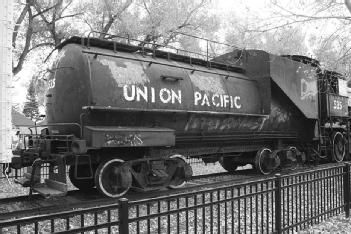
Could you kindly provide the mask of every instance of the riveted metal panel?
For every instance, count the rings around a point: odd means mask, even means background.
[[[150,83],[147,88],[153,92],[154,92],[154,98],[150,101],[148,105],[149,109],[153,109],[192,110],[193,106],[192,100],[193,94],[190,81],[188,76],[184,70],[180,68],[169,66],[157,64],[145,64],[145,74],[150,78]],[[176,64],[176,62],[168,61],[162,61],[167,64],[172,65]],[[156,61],[158,59],[152,59]]]
[[[52,68],[52,71],[48,77],[49,87],[46,100],[46,119],[48,124],[57,123],[80,123],[79,117],[82,111],[82,106],[93,104],[91,90],[89,62],[85,56],[81,52],[81,48],[77,45],[69,44],[60,51]],[[80,133],[78,128],[65,127],[61,126],[62,127],[49,127],[50,129],[55,130],[58,134],[69,133],[79,136]]]
[[[200,111],[208,111],[222,113],[233,113],[247,115],[262,115],[267,113],[263,113],[262,102],[261,102],[259,89],[256,80],[250,77],[241,74],[210,68],[208,70],[214,73],[208,73],[191,70],[192,68],[196,69],[200,66],[194,65],[183,65],[187,68],[186,71],[190,78],[193,91],[193,102],[194,106],[193,110]]]
[[[144,100],[140,94],[137,99],[136,89],[143,90],[142,87],[146,86],[150,83],[149,78],[145,75],[143,65],[138,61],[110,57],[108,56],[99,56],[95,57],[89,54],[89,58],[91,65],[91,82],[94,101],[95,105],[104,106],[113,106],[128,107],[132,106],[136,108],[146,109],[148,104],[142,100]],[[135,55],[128,53],[123,53],[126,57],[135,58]],[[99,51],[102,49],[93,48],[94,51]]]
[[[211,111],[228,111],[230,106],[228,92],[222,77],[219,75],[209,74],[202,72],[194,72],[188,71],[188,74],[191,80],[194,96],[194,110]],[[224,105],[224,97],[226,97],[226,102]]]
[[[317,76],[317,68],[312,66],[288,59],[280,56],[270,55],[270,75],[272,79],[283,91],[292,101],[307,118],[316,119],[318,118],[318,99]]]
[[[255,112],[267,115],[271,113],[271,81],[269,69],[270,67],[269,53],[259,50],[235,50],[226,54],[218,56],[213,60],[232,64],[245,68],[245,76],[236,73],[234,80],[229,77],[227,85],[231,87],[227,90],[237,93],[237,90],[244,95],[239,95],[242,102],[247,102],[242,106],[249,109],[240,108],[244,112]],[[243,82],[248,81],[245,77],[254,82],[254,83]]]
[[[233,100],[231,108],[233,112],[241,113],[264,114],[263,107],[264,104],[261,98],[259,86],[257,81],[255,80],[236,79],[236,78],[229,77],[224,79],[225,86],[227,87],[229,97]]]

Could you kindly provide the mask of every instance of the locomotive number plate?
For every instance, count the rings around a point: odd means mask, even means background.
[[[333,94],[328,94],[329,105],[328,106],[329,111],[329,115],[333,116],[337,116],[344,117],[348,116],[348,98],[346,97]]]

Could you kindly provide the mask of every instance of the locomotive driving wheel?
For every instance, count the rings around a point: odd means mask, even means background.
[[[254,165],[256,170],[260,173],[264,175],[267,175],[273,172],[279,165],[279,159],[277,155],[273,155],[271,150],[267,148],[263,148],[257,152],[255,157],[254,160]]]
[[[332,156],[334,161],[339,162],[343,161],[344,157],[345,157],[346,147],[345,142],[346,144],[346,142],[342,133],[338,132],[333,132],[332,137]]]
[[[129,169],[129,166],[125,165],[123,160],[119,159],[110,159],[100,163],[96,171],[95,176],[95,184],[98,190],[103,194],[109,197],[116,198],[124,195],[128,191],[131,186],[132,182],[132,175]]]

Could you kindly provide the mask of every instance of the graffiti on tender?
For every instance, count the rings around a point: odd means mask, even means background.
[[[217,117],[191,117],[187,123],[185,127],[185,131],[192,131],[201,130],[207,132],[217,131],[219,130],[223,132],[231,130],[246,130],[257,131],[262,129],[267,118],[263,117],[238,116],[237,116],[235,117],[229,117],[225,118]],[[255,120],[253,123],[253,118]]]
[[[105,146],[124,146],[122,145],[129,146],[138,146],[143,144],[143,142],[141,138],[141,134],[137,133],[120,133],[116,134],[110,133],[106,133],[105,136]]]

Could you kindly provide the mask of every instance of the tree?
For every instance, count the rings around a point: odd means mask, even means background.
[[[351,0],[338,1],[332,0],[321,0],[297,1],[291,1],[283,4],[275,0],[271,0],[270,8],[273,12],[273,16],[267,17],[264,19],[259,19],[254,26],[250,28],[250,31],[260,33],[274,32],[275,33],[285,31],[289,28],[300,28],[304,34],[302,39],[303,43],[307,48],[306,52],[300,54],[311,56],[320,61],[324,68],[337,71],[350,76],[351,58],[351,44],[349,43],[351,36]]]
[[[40,0],[17,0],[18,7],[19,11],[17,11],[17,19],[16,19],[12,38],[12,42],[14,50],[13,74],[16,75],[22,70],[24,63],[30,52],[31,52],[40,48],[45,48],[54,49],[62,40],[70,35],[79,33],[80,32],[69,25],[72,23],[67,20],[68,19],[83,13],[77,12],[69,13],[73,0],[54,0],[50,1]]]
[[[250,18],[243,20],[232,15],[231,18],[225,25],[226,29],[225,39],[228,44],[235,45],[243,49],[253,49],[264,50],[271,53],[280,55],[293,54],[307,54],[309,50],[305,43],[305,34],[300,27],[287,26],[279,29],[264,31],[258,31],[255,27],[254,30],[252,25],[257,25],[261,21],[256,18]]]
[[[15,29],[13,34],[14,58],[13,72],[16,76],[28,58],[40,67],[35,76],[35,88],[42,87],[38,95],[38,102],[41,106],[43,102],[42,96],[46,87],[45,82],[41,80],[45,73],[45,67],[51,67],[47,59],[58,44],[71,35],[88,36],[90,31],[100,31],[89,35],[103,39],[113,39],[110,34],[126,36],[140,40],[139,45],[145,45],[151,42],[163,45],[175,44],[188,50],[199,50],[198,42],[179,34],[179,32],[201,35],[213,35],[219,24],[218,18],[210,13],[209,0],[197,0],[193,1],[185,0],[174,1],[170,0],[91,0],[85,1],[63,0],[16,0],[18,4]]]
[[[110,29],[116,24],[120,25],[123,20],[122,19],[124,15],[133,3],[133,0],[100,0],[96,1],[85,1],[80,3],[77,7],[77,11],[86,12],[79,17],[84,21],[84,23],[88,25],[90,31],[95,31],[100,32],[98,36],[100,38],[108,38],[107,33],[110,33]]]
[[[27,92],[26,99],[26,101],[24,105],[23,112],[24,115],[32,120],[37,120],[39,116],[39,111],[37,97],[35,87],[35,82],[33,78],[30,82]]]
[[[149,43],[157,43],[163,46],[173,43],[181,41],[182,36],[179,32],[194,34],[207,34],[211,35],[217,30],[219,23],[218,17],[210,13],[209,0],[197,0],[193,1],[185,0],[180,0],[176,1],[172,0],[101,0],[97,2],[99,3],[87,1],[80,6],[80,11],[87,12],[79,16],[89,27],[91,31],[102,32],[94,34],[100,38],[112,38],[115,36],[107,34],[119,35],[140,40],[139,45],[145,45]]]

